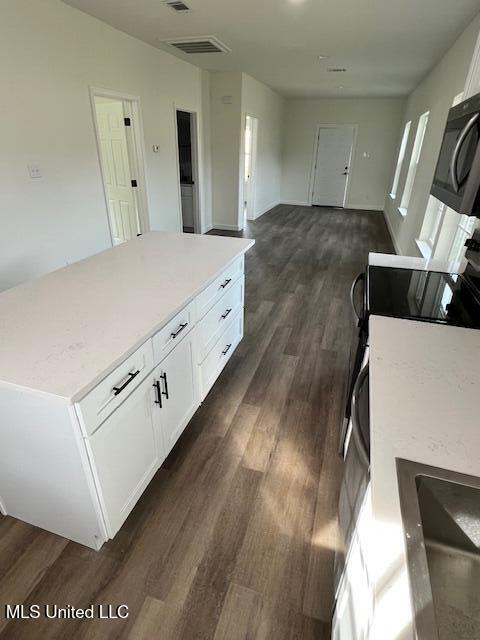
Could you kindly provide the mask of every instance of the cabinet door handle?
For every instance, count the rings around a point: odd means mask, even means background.
[[[160,387],[160,383],[158,380],[154,382],[153,387],[155,388],[156,392],[156,397],[155,404],[159,405],[160,409],[163,408],[161,395],[162,395]]]
[[[188,326],[188,322],[186,323],[182,323],[177,331],[171,333],[171,338],[174,339]]]
[[[140,370],[138,370],[133,373],[128,373],[128,378],[121,386],[117,387],[113,387],[112,391],[113,391],[114,395],[116,396],[122,392],[133,380],[140,372]]]
[[[221,288],[225,288],[231,281],[231,280],[229,277],[224,283],[220,285]]]
[[[231,312],[233,310],[230,308],[231,309],[227,309],[224,314],[222,314],[221,318],[224,319],[226,319]]]
[[[167,380],[167,376],[166,372],[162,374],[161,373],[160,378],[162,378],[164,382],[165,391],[160,392],[165,396],[167,400],[169,399],[168,384]]]
[[[222,355],[226,355],[230,349],[232,345],[231,342],[230,345],[229,343],[223,351],[222,350]]]

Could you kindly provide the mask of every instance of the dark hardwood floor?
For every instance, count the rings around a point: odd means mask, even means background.
[[[348,294],[352,279],[365,266],[368,250],[392,252],[389,236],[381,213],[308,208],[281,205],[248,226],[244,235],[256,238],[256,244],[246,257],[246,311],[245,336],[229,364],[116,538],[98,553],[8,517],[0,520],[0,640],[53,638],[154,640],[212,639],[217,640],[324,640],[329,638],[332,597],[332,569],[336,535],[336,508],[341,466],[336,450],[342,411],[352,325]],[[83,607],[96,603],[127,604],[131,613],[127,620],[40,620],[4,621],[4,603],[45,603]]]

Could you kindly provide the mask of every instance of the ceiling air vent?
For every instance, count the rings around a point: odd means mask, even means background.
[[[203,36],[201,37],[189,37],[166,40],[163,42],[187,54],[214,53],[228,53],[232,50],[214,36]]]
[[[328,72],[335,73],[339,73],[346,72],[347,70],[346,68],[342,68],[338,67],[337,68],[333,67],[332,68],[328,68]]]
[[[190,7],[180,0],[165,0],[165,4],[173,10],[178,13],[188,13],[191,11]]]

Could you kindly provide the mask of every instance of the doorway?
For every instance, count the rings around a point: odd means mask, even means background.
[[[141,234],[148,229],[148,215],[146,209],[146,195],[145,188],[143,154],[139,145],[142,140],[138,107],[132,100],[115,95],[93,91],[92,98],[96,135],[111,236],[113,246],[121,244]]]
[[[317,133],[312,170],[313,179],[311,204],[319,206],[345,207],[347,197],[353,152],[357,129],[356,125],[320,125]]]
[[[244,196],[243,221],[255,219],[255,202],[256,180],[256,161],[257,147],[258,125],[258,118],[246,114],[245,121],[244,144]]]
[[[181,225],[184,233],[200,233],[198,197],[198,157],[197,153],[198,147],[196,113],[176,108],[175,112],[177,132],[177,145],[178,171],[180,190],[181,214]]]

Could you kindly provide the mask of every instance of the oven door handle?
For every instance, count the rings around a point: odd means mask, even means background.
[[[455,146],[451,161],[450,170],[453,188],[456,194],[458,193],[460,188],[458,181],[458,175],[457,170],[458,158],[462,147],[468,135],[480,116],[477,112],[469,121],[464,128],[461,133]]]
[[[370,457],[360,429],[359,406],[358,397],[361,389],[365,381],[369,374],[369,363],[368,360],[358,375],[352,394],[352,413],[351,411],[352,426],[351,437],[354,439],[357,450],[366,469],[370,469]]]
[[[355,322],[359,327],[362,319],[356,308],[354,300],[355,291],[357,286],[361,281],[365,281],[365,273],[363,270],[355,279],[352,284],[350,291],[350,298],[353,315]]]

